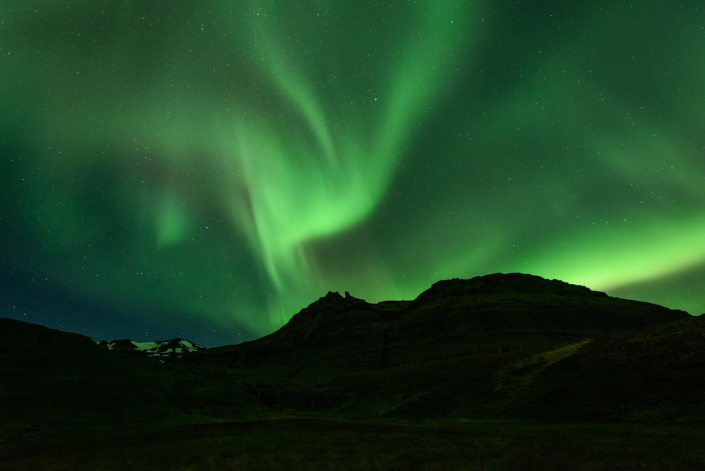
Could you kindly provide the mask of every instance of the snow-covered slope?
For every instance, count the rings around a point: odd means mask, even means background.
[[[122,340],[95,342],[99,345],[109,350],[122,349],[133,350],[141,352],[151,357],[175,359],[180,357],[184,354],[186,354],[206,349],[187,340],[177,338],[171,340],[151,342],[136,342],[128,339]]]

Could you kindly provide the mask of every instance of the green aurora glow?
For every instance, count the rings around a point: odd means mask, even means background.
[[[679,6],[651,0],[635,6],[600,1],[571,6],[562,2],[462,2],[449,0],[373,2],[313,1],[95,2],[5,1],[0,12],[0,199],[0,268],[18,278],[35,279],[93,299],[142,303],[169,312],[192,315],[233,334],[245,325],[256,338],[280,327],[297,311],[332,289],[372,301],[413,298],[438,279],[517,271],[561,280],[698,314],[705,310],[705,54],[705,11],[694,2]]]

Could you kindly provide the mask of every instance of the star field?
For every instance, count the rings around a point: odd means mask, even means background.
[[[437,280],[499,272],[524,272],[700,314],[705,310],[705,87],[705,12],[696,2],[668,3],[450,1],[330,2],[240,1],[43,1],[7,2],[0,15],[0,315],[84,333],[98,340],[130,337],[137,342],[179,336],[209,347],[260,337],[281,327],[292,315],[332,289],[371,301],[413,298]]]

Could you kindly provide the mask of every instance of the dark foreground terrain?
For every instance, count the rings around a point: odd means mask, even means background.
[[[705,462],[702,425],[651,425],[572,423],[549,424],[526,421],[430,422],[420,423],[281,417],[272,419],[175,426],[147,426],[142,428],[57,434],[3,444],[1,468],[11,470],[177,470],[380,470],[384,469],[419,470],[702,470]]]
[[[525,275],[498,275],[440,282],[414,300],[374,304],[332,292],[302,311],[279,331],[256,341],[192,353],[164,363],[135,351],[106,350],[85,337],[0,318],[0,469],[479,469],[596,469],[705,469],[705,319],[646,303],[616,299],[585,288]]]

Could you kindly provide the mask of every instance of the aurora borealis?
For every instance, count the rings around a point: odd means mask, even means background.
[[[701,314],[705,306],[705,10],[695,2],[588,2],[404,1],[380,2],[314,1],[62,1],[2,1],[0,17],[0,315],[84,333],[97,340],[129,337],[138,341],[180,336],[209,347],[259,337],[280,328],[292,315],[332,289],[371,301],[414,298],[435,281],[501,272],[528,273]]]

